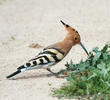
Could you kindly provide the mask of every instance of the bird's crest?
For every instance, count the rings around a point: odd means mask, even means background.
[[[65,26],[66,30],[70,33],[74,32],[78,33],[76,30],[69,25],[65,23],[61,20],[60,20],[63,25]]]
[[[79,31],[77,31],[73,28],[67,24],[65,23],[61,20],[61,22],[65,27],[68,32],[67,36],[64,38],[67,40],[71,40],[73,43],[73,45],[80,43],[81,39],[80,40],[80,36],[78,32]]]

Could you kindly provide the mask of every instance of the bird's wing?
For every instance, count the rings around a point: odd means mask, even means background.
[[[64,52],[61,51],[61,47],[57,44],[56,44],[49,46],[43,49],[43,51],[39,53],[36,57],[28,61],[27,63],[17,69],[27,70],[35,68],[40,68],[38,67],[44,68],[48,68],[50,66],[54,65],[63,59],[64,56]]]

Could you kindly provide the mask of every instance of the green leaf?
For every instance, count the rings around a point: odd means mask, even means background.
[[[107,70],[109,73],[110,69],[110,63],[108,64],[107,65]]]
[[[96,73],[92,73],[94,74],[90,76],[89,75],[88,80],[92,78],[97,76],[97,74]]]
[[[70,75],[66,78],[68,82],[69,81],[70,81],[74,78]]]
[[[106,66],[105,63],[101,62],[103,63],[97,65],[97,69],[98,68],[103,70],[105,67]]]
[[[69,65],[67,61],[65,65],[67,67],[69,67]]]
[[[101,52],[97,52],[93,59],[93,63],[95,61],[96,62],[99,58],[101,56]]]
[[[107,68],[110,68],[110,63],[108,63],[107,66]]]
[[[107,84],[110,89],[110,82],[108,81],[106,81]]]
[[[71,61],[70,59],[70,66],[69,67],[73,68],[74,66],[72,59]]]
[[[108,47],[108,45],[105,45],[103,49],[102,48],[101,52],[104,53],[107,51]]]
[[[105,61],[106,60],[108,59],[108,54],[107,53],[103,53],[103,57]]]
[[[97,53],[99,48],[97,47],[93,49],[93,52]]]

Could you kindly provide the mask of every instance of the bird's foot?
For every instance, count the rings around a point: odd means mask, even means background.
[[[53,74],[52,72],[51,74],[47,74],[48,77],[55,76],[57,77],[59,75],[56,73]]]
[[[66,70],[59,70],[61,71],[57,72],[56,73],[51,71],[50,68],[47,68],[47,69],[51,74],[46,75],[49,77],[54,76],[56,76],[57,77],[65,71]]]

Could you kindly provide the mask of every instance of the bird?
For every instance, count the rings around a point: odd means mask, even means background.
[[[77,44],[81,45],[81,46],[89,57],[89,54],[87,50],[83,44],[82,44],[80,35],[79,35],[78,31],[73,28],[69,25],[65,23],[61,20],[59,21],[63,24],[67,31],[67,35],[65,37],[62,41],[58,42],[46,47],[32,59],[28,61],[24,64],[17,68],[17,69],[18,70],[13,73],[7,76],[6,78],[8,78],[8,79],[20,73],[25,71],[34,69],[41,68],[47,69],[47,71],[48,71],[52,74],[57,75],[59,74],[52,71],[51,72],[51,68],[52,66],[57,64],[58,63],[68,54],[72,47],[76,45]]]

